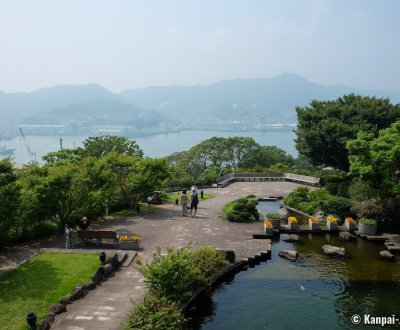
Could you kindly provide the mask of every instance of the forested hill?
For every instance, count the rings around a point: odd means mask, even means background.
[[[211,85],[151,87],[126,91],[120,94],[126,100],[142,107],[163,111],[167,113],[176,114],[182,113],[205,114],[221,118],[236,120],[242,120],[249,117],[264,118],[264,123],[284,122],[289,123],[296,122],[295,106],[306,106],[312,99],[325,100],[334,99],[345,94],[352,93],[382,97],[389,97],[393,103],[400,103],[400,95],[395,93],[374,91],[362,91],[342,85],[326,86],[312,82],[299,75],[285,73],[271,79],[242,79],[218,82]]]
[[[323,100],[334,99],[345,94],[351,93],[390,98],[392,103],[400,103],[400,95],[388,92],[370,91],[363,91],[344,86],[326,86],[311,82],[300,75],[282,74],[276,77],[268,79],[242,79],[218,82],[211,85],[152,87],[125,91],[121,93],[114,93],[97,84],[83,85],[63,85],[45,88],[29,93],[5,93],[0,91],[0,129],[10,125],[43,123],[41,124],[78,123],[83,125],[94,124],[107,124],[107,118],[112,118],[109,124],[123,124],[132,123],[137,125],[146,120],[146,125],[164,130],[164,126],[187,128],[203,128],[252,129],[266,125],[281,123],[297,123],[295,107],[307,105],[312,99]]]

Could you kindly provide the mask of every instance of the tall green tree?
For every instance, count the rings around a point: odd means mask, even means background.
[[[394,105],[390,103],[389,99],[379,99],[372,97],[350,94],[331,101],[321,101],[313,100],[308,107],[297,107],[298,123],[296,143],[296,147],[300,154],[305,156],[311,160],[314,165],[328,166],[347,171],[349,168],[348,151],[346,148],[346,142],[356,138],[358,132],[362,131],[370,133],[376,136],[380,130],[388,127],[400,117],[400,104]]]
[[[140,148],[135,141],[127,139],[128,138],[118,136],[104,135],[105,136],[90,137],[83,142],[84,146],[84,156],[90,156],[97,159],[108,154],[108,153],[115,152],[122,154],[139,158],[143,158],[143,152]]]
[[[5,159],[0,161],[0,246],[4,245],[7,239],[9,231],[12,226],[15,219],[18,207],[19,191],[16,182],[17,178],[14,172],[10,158]]]
[[[347,148],[349,152],[350,170],[350,174],[359,180],[351,187],[350,194],[356,196],[362,196],[357,188],[362,184],[359,181],[363,182],[367,190],[370,186],[371,195],[368,203],[364,200],[359,201],[361,206],[366,205],[365,209],[372,209],[371,205],[380,205],[387,209],[389,217],[394,218],[400,222],[399,210],[400,212],[400,121],[397,121],[388,128],[380,131],[377,137],[369,133],[361,132],[357,135],[357,139],[347,142]],[[379,202],[383,200],[383,205]]]

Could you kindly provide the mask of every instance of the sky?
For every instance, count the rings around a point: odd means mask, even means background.
[[[396,0],[169,0],[0,0],[0,92],[24,92],[61,84],[99,84],[114,92],[157,85],[186,85],[211,84],[218,81],[242,78],[270,78],[285,72],[298,74],[314,82],[326,85],[344,84],[351,87],[371,90],[400,92],[400,1]]]

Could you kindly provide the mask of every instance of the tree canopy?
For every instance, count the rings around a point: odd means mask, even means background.
[[[387,128],[394,122],[400,118],[400,105],[394,105],[390,103],[389,99],[379,99],[372,97],[349,94],[335,100],[325,101],[321,101],[313,100],[308,107],[297,107],[298,121],[296,145],[299,154],[308,157],[314,165],[318,165],[332,167],[346,171],[349,169],[348,151],[346,148],[346,142],[357,138],[357,132],[367,132],[373,136],[377,136],[379,130]]]

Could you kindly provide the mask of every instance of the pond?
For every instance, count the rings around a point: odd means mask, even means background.
[[[351,319],[352,315],[390,316],[399,314],[395,317],[400,318],[400,264],[398,260],[394,262],[379,259],[379,251],[384,249],[383,243],[373,243],[360,239],[354,242],[344,242],[339,240],[338,236],[302,234],[298,243],[288,243],[281,241],[273,241],[272,258],[267,262],[237,274],[232,281],[223,285],[213,296],[212,309],[199,328],[216,330],[221,329],[348,329],[382,329],[382,326],[373,326],[353,325]],[[345,247],[347,256],[343,258],[334,258],[324,255],[321,248],[325,243]],[[298,261],[293,262],[280,258],[278,252],[284,249],[296,249],[299,253]],[[390,328],[396,328],[399,326],[386,326]]]

